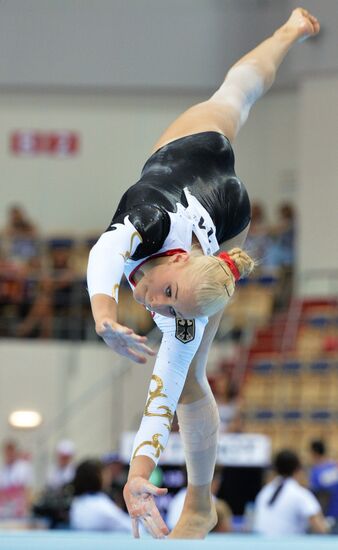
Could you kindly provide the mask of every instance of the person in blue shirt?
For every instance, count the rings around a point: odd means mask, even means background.
[[[310,451],[312,467],[309,473],[309,484],[312,491],[317,497],[321,504],[325,516],[329,516],[333,518],[338,522],[338,462],[329,458],[327,452],[325,442],[321,440],[312,440],[310,443]]]

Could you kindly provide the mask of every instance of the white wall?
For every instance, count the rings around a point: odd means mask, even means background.
[[[338,224],[338,108],[337,100],[338,90],[338,77],[334,75],[320,78],[310,78],[303,83],[300,93],[300,157],[299,161],[300,173],[299,205],[300,215],[299,240],[299,272],[302,277],[308,270],[326,271],[335,271],[332,281],[327,288],[328,293],[338,292],[338,246],[337,242]],[[322,285],[318,290],[324,292]]]
[[[44,233],[69,231],[80,234],[103,230],[108,225],[122,192],[139,178],[140,171],[153,145],[165,127],[182,111],[203,97],[195,95],[143,94],[108,95],[64,94],[2,94],[0,96],[0,116],[2,128],[0,147],[1,180],[0,189],[0,228],[4,224],[7,206],[15,201],[23,204]],[[294,195],[293,176],[297,168],[297,94],[293,91],[269,93],[254,109],[235,146],[238,174],[247,185],[252,198],[262,200],[273,208],[278,201]],[[8,147],[9,134],[16,129],[68,129],[78,131],[81,135],[81,150],[78,156],[71,158],[23,158],[12,156]]]

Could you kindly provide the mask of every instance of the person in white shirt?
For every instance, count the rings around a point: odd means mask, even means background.
[[[120,532],[131,533],[131,522],[129,516],[124,512],[102,491],[103,481],[103,464],[97,460],[86,460],[77,467],[74,480],[74,497],[70,511],[70,528],[77,530],[111,531]]]
[[[75,446],[73,442],[69,440],[60,440],[56,447],[56,461],[49,469],[47,476],[47,486],[51,489],[60,489],[65,485],[73,481],[75,472],[74,460],[75,450]]]
[[[260,491],[256,498],[254,520],[254,531],[261,534],[278,536],[305,533],[310,530],[315,533],[324,534],[328,532],[328,526],[321,510],[319,503],[315,497],[309,490],[302,486],[298,480],[302,470],[302,465],[297,455],[289,450],[282,450],[276,455],[274,466],[277,476]]]
[[[23,487],[27,489],[31,488],[33,483],[33,474],[31,465],[29,461],[23,458],[22,459],[16,442],[12,440],[8,440],[3,443],[3,465],[0,471],[0,489],[7,489],[11,487]]]
[[[24,517],[28,515],[31,506],[33,479],[33,472],[31,463],[20,451],[16,442],[12,440],[6,440],[3,444],[2,448],[3,454],[3,464],[0,470],[0,518],[13,518]]]

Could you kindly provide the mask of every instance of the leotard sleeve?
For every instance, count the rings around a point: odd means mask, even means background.
[[[129,259],[138,260],[156,253],[161,248],[170,228],[170,217],[165,210],[154,205],[142,204],[134,207],[131,211],[124,214],[120,213],[115,215],[110,225],[90,251],[87,272],[87,284],[90,297],[96,294],[105,294],[113,297],[118,302],[118,290],[124,270],[125,261]]]
[[[162,246],[170,230],[170,217],[167,211],[163,208],[154,204],[143,203],[134,205],[132,209],[128,211],[128,218],[141,237],[142,241],[140,245],[133,252],[130,256],[132,260],[138,260],[156,253]],[[118,209],[114,216],[111,224],[107,230],[109,232],[118,223],[124,219],[126,214],[122,214]]]
[[[144,412],[140,427],[135,438],[132,454],[132,458],[139,455],[149,456],[156,464],[168,441],[172,423],[179,398],[182,392],[189,368],[201,342],[205,327],[208,321],[207,317],[200,318],[195,320],[185,320],[169,318],[156,314],[154,320],[163,334],[151,380]]]
[[[118,301],[118,291],[121,279],[123,274],[125,261],[133,254],[138,246],[142,241],[141,235],[130,221],[127,215],[121,223],[112,224],[109,231],[103,233],[91,250],[89,256],[87,271],[87,284],[90,297],[96,294],[106,294]]]

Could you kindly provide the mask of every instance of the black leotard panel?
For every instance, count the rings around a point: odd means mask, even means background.
[[[204,132],[178,139],[162,147],[149,158],[143,168],[140,180],[126,191],[122,197],[111,223],[122,223],[127,214],[131,222],[140,233],[143,240],[131,259],[137,260],[157,252],[162,246],[170,230],[170,218],[167,212],[177,212],[177,203],[187,206],[184,188],[188,188],[210,215],[216,227],[216,236],[219,244],[238,235],[250,223],[250,204],[247,192],[243,184],[237,177],[234,170],[234,154],[229,140],[218,132]]]

